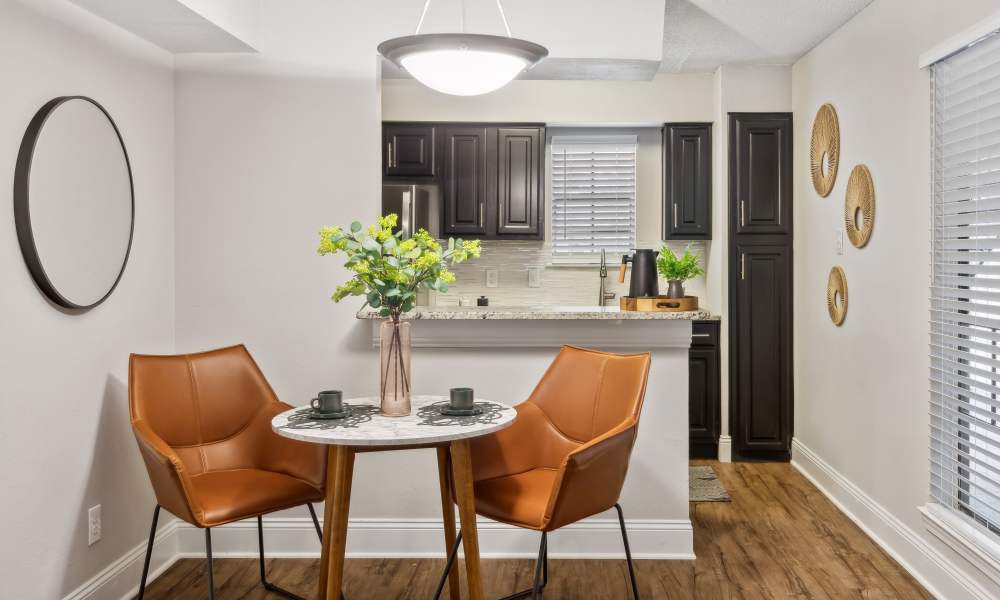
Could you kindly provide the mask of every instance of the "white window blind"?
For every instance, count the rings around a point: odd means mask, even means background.
[[[626,253],[635,246],[636,230],[636,163],[637,136],[553,136],[551,144],[552,226],[553,260],[593,259],[603,249],[612,255]]]
[[[933,104],[933,276],[931,291],[931,496],[940,503],[971,518],[994,533],[1000,533],[1000,35],[994,34],[932,66]]]

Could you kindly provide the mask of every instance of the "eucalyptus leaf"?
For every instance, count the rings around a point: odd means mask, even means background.
[[[361,223],[357,221],[353,221],[350,226],[350,230],[355,233],[361,231],[362,227]]]
[[[362,247],[366,250],[370,252],[376,252],[381,253],[382,246],[378,241],[370,237],[366,237],[362,243]]]

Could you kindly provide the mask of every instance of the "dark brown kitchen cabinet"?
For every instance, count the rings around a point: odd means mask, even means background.
[[[383,128],[383,155],[384,175],[388,177],[429,177],[435,175],[436,161],[436,143],[435,128],[429,125],[385,124]]]
[[[734,453],[738,458],[754,458],[772,460],[789,460],[792,431],[792,329],[791,245],[758,240],[738,241],[734,247],[737,258],[729,293],[734,304],[730,315],[734,324],[730,342],[735,357],[731,382],[731,429],[733,433]]]
[[[443,229],[446,236],[451,234],[481,236],[487,233],[486,221],[487,197],[489,192],[487,168],[487,127],[445,127],[443,131],[444,153],[443,175],[444,217]]]
[[[689,457],[694,458],[717,458],[720,429],[720,388],[721,384],[719,340],[719,321],[695,321],[692,325],[692,338],[689,353]]]
[[[663,238],[670,240],[711,239],[712,169],[712,123],[667,123],[663,130],[663,188],[664,192],[663,229]]]
[[[772,234],[787,235],[791,233],[792,155],[792,122],[790,113],[730,113],[730,178],[736,216],[735,234]]]
[[[496,130],[497,139],[496,208],[496,236],[503,237],[511,235],[524,236],[539,236],[541,230],[542,190],[542,130],[538,128],[511,128],[501,127]]]

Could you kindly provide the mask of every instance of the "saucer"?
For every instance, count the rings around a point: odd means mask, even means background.
[[[311,409],[307,413],[310,418],[324,420],[345,418],[351,414],[350,407],[345,406],[343,410],[338,412],[329,412],[327,413],[321,412]]]
[[[449,405],[445,405],[440,408],[441,415],[452,416],[473,416],[483,414],[483,408],[480,406],[476,406],[466,409],[459,409],[453,408]]]

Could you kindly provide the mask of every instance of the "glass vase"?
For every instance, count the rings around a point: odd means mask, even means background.
[[[381,322],[379,330],[380,344],[380,406],[382,414],[388,416],[408,416],[411,411],[411,373],[410,362],[411,348],[410,323],[390,320]]]

